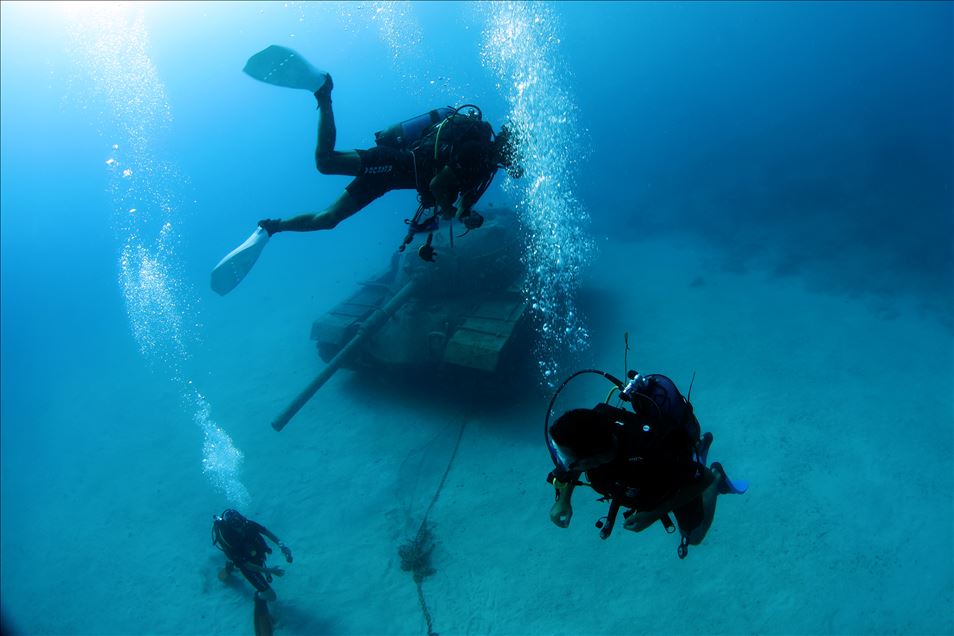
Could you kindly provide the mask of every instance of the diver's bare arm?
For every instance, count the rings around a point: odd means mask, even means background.
[[[269,539],[279,547],[287,562],[291,563],[293,559],[291,551],[276,535],[260,524],[256,522],[249,522],[253,524],[257,531]]]
[[[277,567],[265,567],[257,565],[252,563],[247,562],[242,565],[247,569],[259,572],[265,574],[270,574],[279,576],[283,576],[284,572],[283,568]]]

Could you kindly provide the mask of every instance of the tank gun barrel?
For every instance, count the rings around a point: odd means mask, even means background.
[[[405,285],[382,307],[374,311],[366,320],[362,322],[354,336],[332,359],[326,366],[270,425],[277,431],[281,431],[298,412],[342,365],[353,352],[362,345],[365,340],[375,334],[387,321],[408,299],[414,292],[416,282],[412,281]]]

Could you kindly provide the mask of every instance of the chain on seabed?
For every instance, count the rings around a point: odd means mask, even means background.
[[[525,291],[537,326],[535,353],[543,381],[551,387],[558,381],[561,356],[567,352],[580,352],[589,346],[589,334],[575,303],[581,274],[593,257],[594,244],[585,231],[590,217],[576,197],[575,174],[579,167],[583,145],[577,122],[577,109],[567,82],[568,73],[559,56],[558,22],[548,4],[535,2],[494,2],[485,4],[487,16],[482,53],[483,63],[497,75],[510,105],[510,119],[517,132],[525,175],[521,181],[504,180],[505,186],[517,192],[521,220],[527,231],[528,240],[523,257],[529,274]]]
[[[193,413],[193,420],[203,434],[203,469],[213,486],[225,496],[231,505],[246,507],[250,495],[238,476],[243,456],[235,447],[227,433],[212,420],[208,403],[187,378],[182,365],[189,359],[188,342],[196,336],[185,325],[194,324],[193,293],[179,272],[176,202],[173,195],[183,182],[172,164],[156,159],[156,137],[173,121],[165,91],[147,51],[148,41],[141,5],[112,3],[82,4],[82,9],[63,2],[63,10],[70,13],[70,53],[82,66],[88,81],[82,82],[104,98],[108,111],[102,123],[112,128],[99,133],[116,135],[121,143],[114,143],[105,164],[109,174],[109,190],[114,201],[115,229],[123,247],[119,261],[119,279],[132,332],[147,363],[168,376],[177,387],[183,404]],[[83,95],[72,94],[71,99],[83,99]]]

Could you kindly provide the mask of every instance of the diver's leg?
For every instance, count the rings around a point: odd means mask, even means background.
[[[318,135],[315,153],[316,168],[323,174],[356,176],[361,168],[361,159],[355,151],[340,152],[335,150],[336,140],[336,128],[330,93],[330,86],[326,91],[324,87],[316,92],[319,114]],[[330,85],[330,76],[328,82]]]
[[[262,600],[269,601],[275,600],[276,595],[268,583],[265,576],[259,571],[246,568],[240,565],[239,569],[245,577],[256,589],[255,597]],[[264,560],[260,565],[264,568]]]
[[[718,482],[717,474],[708,469],[699,480],[680,489],[664,501],[655,509],[636,512],[630,515],[624,523],[624,528],[636,532],[640,532],[653,524],[671,511],[677,511],[681,508],[697,498]]]
[[[701,543],[712,524],[714,517],[719,488],[724,476],[717,471],[710,469],[712,476],[712,481],[704,491],[700,495],[702,506],[702,520],[698,525],[686,534],[687,540],[690,545],[697,545]]]
[[[353,215],[366,205],[346,190],[331,206],[318,213],[306,213],[287,219],[278,221],[278,226],[272,231],[284,231],[303,232],[319,230],[329,230],[345,219]]]

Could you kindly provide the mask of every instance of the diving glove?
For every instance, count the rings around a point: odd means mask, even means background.
[[[484,219],[482,215],[474,211],[472,211],[464,215],[460,215],[460,219],[468,230],[476,229],[482,226]]]
[[[279,545],[280,549],[283,554],[285,558],[287,563],[292,563],[293,559],[291,551],[286,545],[280,543]]]

